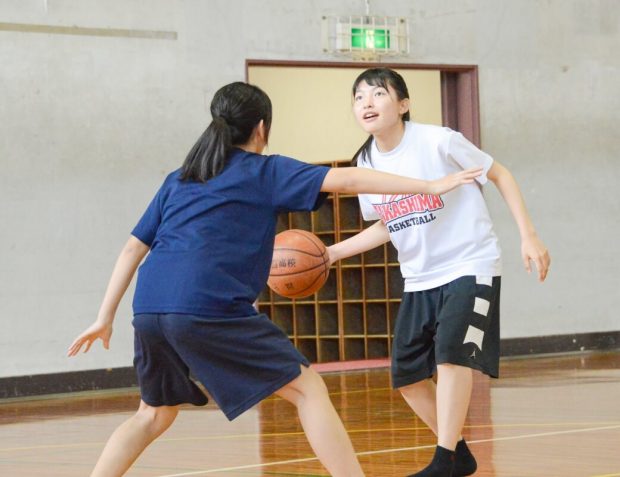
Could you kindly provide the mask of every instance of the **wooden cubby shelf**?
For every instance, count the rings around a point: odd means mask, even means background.
[[[400,272],[395,248],[389,243],[375,249],[341,261],[332,266],[327,282],[315,295],[294,301],[280,296],[267,288],[261,294],[258,301],[259,311],[268,314],[274,323],[283,329],[297,348],[312,362],[323,362],[383,358],[389,356],[395,320],[402,294],[403,282]],[[296,212],[282,215],[278,222],[278,232],[294,228],[311,231],[321,239],[327,246],[353,236],[372,223],[363,222],[359,208],[357,196],[346,194],[331,194],[317,212]],[[330,163],[331,167],[344,167],[348,163]]]

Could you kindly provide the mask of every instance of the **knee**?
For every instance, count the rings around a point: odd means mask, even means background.
[[[144,428],[155,434],[159,434],[167,429],[174,421],[178,413],[178,406],[151,406],[143,402],[142,401],[139,409],[134,417]]]
[[[328,397],[328,390],[321,376],[313,370],[309,368],[302,368],[302,372],[299,377],[278,391],[277,394],[288,401],[297,406],[302,405],[305,401],[323,397]]]
[[[311,369],[307,369],[308,376],[307,392],[318,395],[328,395],[328,390],[326,385],[322,377],[315,371]]]

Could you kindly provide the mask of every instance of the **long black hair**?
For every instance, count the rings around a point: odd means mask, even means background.
[[[193,180],[203,182],[218,175],[225,167],[233,146],[245,144],[249,141],[254,130],[262,119],[264,123],[267,138],[272,120],[272,109],[271,102],[267,94],[258,87],[241,82],[234,82],[221,88],[215,93],[210,106],[212,121],[196,142],[188,154],[181,168],[180,180]]]
[[[410,98],[406,83],[400,74],[393,70],[388,68],[373,68],[365,71],[358,76],[353,85],[352,90],[353,97],[355,97],[356,91],[361,82],[365,82],[369,85],[383,87],[387,92],[389,84],[396,93],[398,100],[402,100]],[[352,158],[352,165],[357,165],[358,157],[363,162],[368,161],[371,165],[371,147],[373,136],[370,135]],[[402,122],[410,121],[410,112],[408,111],[401,116]]]

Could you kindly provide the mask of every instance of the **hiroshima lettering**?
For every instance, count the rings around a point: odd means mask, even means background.
[[[393,223],[388,225],[388,229],[390,233],[391,233],[408,228],[412,226],[424,224],[432,221],[436,219],[436,216],[431,213],[423,216],[418,217],[414,217],[399,222]]]
[[[418,214],[430,212],[443,208],[444,204],[440,196],[423,194],[417,194],[415,195],[401,197],[397,200],[386,203],[376,204],[372,204],[375,210],[385,224],[389,222],[411,214]]]

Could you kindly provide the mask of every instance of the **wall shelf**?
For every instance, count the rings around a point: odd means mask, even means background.
[[[402,294],[403,282],[400,272],[395,248],[389,243],[375,249],[339,262],[332,266],[327,282],[315,295],[297,300],[293,300],[279,296],[267,288],[260,295],[258,305],[260,311],[268,314],[274,322],[283,329],[297,348],[312,362],[322,362],[381,358],[389,356],[395,319]],[[282,215],[278,222],[278,232],[288,229],[296,228],[314,232],[327,246],[356,234],[372,223],[363,223],[356,195],[334,193],[330,195],[317,212],[296,212]],[[349,163],[330,163],[331,167],[346,167]]]

